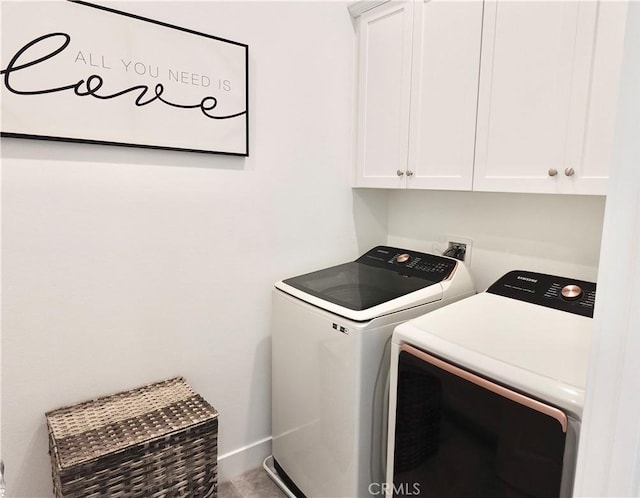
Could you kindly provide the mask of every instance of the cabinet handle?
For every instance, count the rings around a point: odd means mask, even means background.
[[[402,177],[400,176],[404,176],[405,172],[399,169],[397,171],[397,176]]]
[[[413,171],[409,170],[408,169],[406,173],[408,177],[413,176],[414,172],[413,174]]]
[[[551,177],[553,177],[557,175],[558,173],[557,169],[553,168],[550,168],[548,171],[548,175]]]
[[[564,174],[567,176],[573,176],[575,172],[573,168],[569,167],[564,170]]]

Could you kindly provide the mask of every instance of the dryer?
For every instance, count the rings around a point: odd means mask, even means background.
[[[386,496],[446,496],[450,498],[471,496],[512,497],[571,497],[580,425],[583,408],[596,288],[596,283],[525,271],[514,271],[506,274],[486,291],[442,309],[399,325],[395,330],[392,339]]]
[[[383,456],[386,439],[385,389],[388,373],[390,339],[394,328],[400,323],[475,293],[471,276],[463,263],[451,258],[386,246],[377,246],[354,261],[288,279],[274,284],[272,317],[272,403],[273,457],[265,461],[265,467],[277,483],[291,495],[314,497],[362,497],[379,493],[379,486],[384,480]]]

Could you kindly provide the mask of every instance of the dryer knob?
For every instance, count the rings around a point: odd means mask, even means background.
[[[397,256],[396,261],[401,264],[405,263],[410,260],[410,255],[405,253],[404,253]]]
[[[566,286],[562,288],[561,293],[562,297],[567,300],[573,301],[578,299],[582,296],[583,292],[581,288],[577,285],[572,284]]]

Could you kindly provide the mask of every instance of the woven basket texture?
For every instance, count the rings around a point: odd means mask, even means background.
[[[49,451],[51,459],[54,493],[57,498],[157,498],[212,498],[217,496],[217,442],[218,412],[188,385],[181,376],[171,379],[45,413],[49,434]]]

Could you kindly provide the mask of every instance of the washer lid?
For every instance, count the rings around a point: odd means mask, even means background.
[[[408,343],[476,373],[556,405],[576,415],[581,416],[584,400],[590,342],[592,334],[593,320],[587,317],[485,292],[444,307],[400,325],[394,331],[393,342],[397,344]]]
[[[354,311],[366,310],[435,284],[449,277],[457,266],[456,261],[449,258],[384,246],[378,246],[352,262],[316,271],[284,280],[285,284],[320,299]]]
[[[420,306],[438,302],[442,300],[446,285],[441,283],[431,285],[410,293],[363,310],[354,310],[332,303],[309,294],[293,287],[283,282],[277,282],[275,285],[276,288],[298,299],[302,302],[311,305],[338,316],[344,318],[357,322],[368,322],[377,318],[394,313],[403,311]]]

